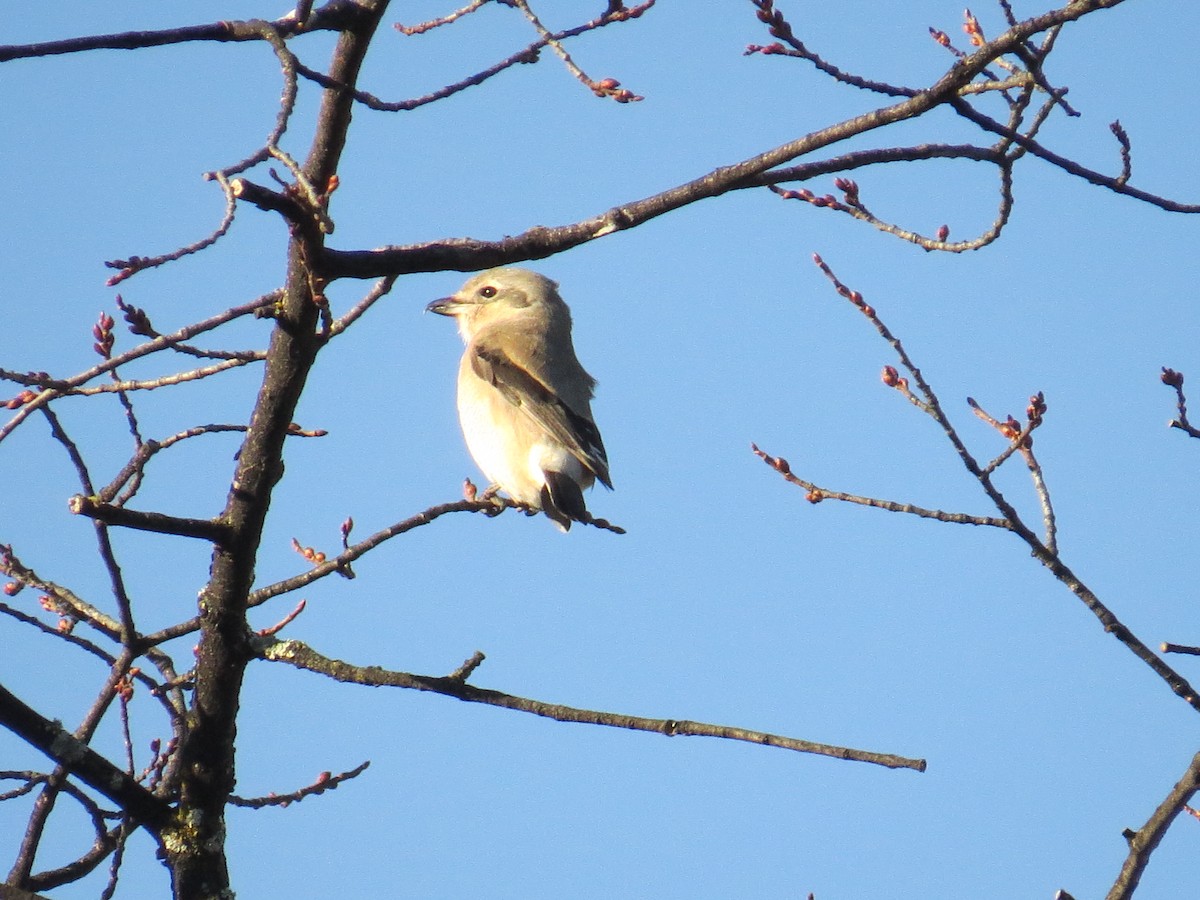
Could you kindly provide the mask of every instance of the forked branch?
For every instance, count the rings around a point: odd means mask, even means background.
[[[1040,392],[1029,399],[1024,425],[1010,416],[1002,421],[986,413],[973,399],[968,402],[979,416],[1009,441],[1008,447],[989,465],[981,466],[963,441],[932,388],[901,343],[861,294],[844,284],[818,255],[813,259],[838,292],[871,322],[878,334],[890,344],[907,376],[901,376],[894,367],[885,366],[882,380],[937,422],[962,462],[1000,513],[1000,518],[973,517],[843,493],[818,486],[793,474],[787,461],[751,446],[758,456],[791,483],[805,489],[810,502],[833,499],[957,523],[988,524],[1011,532],[1027,544],[1035,557],[1088,607],[1105,629],[1157,674],[1174,693],[1199,712],[1200,698],[1192,684],[1132,633],[1059,556],[1055,540],[1057,528],[1046,483],[1032,450],[1032,431],[1041,424],[1047,407]],[[1045,537],[1041,539],[1025,522],[1015,507],[994,485],[991,474],[1014,453],[1020,453],[1026,461],[1042,515]]]

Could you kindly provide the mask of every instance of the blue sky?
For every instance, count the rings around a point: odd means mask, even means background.
[[[892,351],[811,265],[817,251],[898,333],[979,458],[1004,445],[964,404],[968,395],[1002,418],[1042,390],[1050,408],[1035,444],[1057,510],[1062,557],[1145,642],[1195,643],[1196,467],[1200,446],[1164,425],[1175,412],[1160,366],[1199,375],[1194,287],[1200,221],[1137,204],[1029,159],[1017,167],[1015,214],[1000,242],[968,255],[929,254],[836,214],[754,190],[721,197],[533,265],[558,281],[574,312],[577,352],[600,383],[595,407],[617,490],[590,495],[593,511],[629,529],[625,537],[578,527],[565,537],[541,518],[451,516],[389,543],[356,564],[357,580],[327,579],[304,592],[308,610],[283,633],[340,660],[445,675],[478,649],[488,654],[474,684],[572,706],[734,725],[929,760],[924,775],[734,743],[567,725],[413,692],[346,687],[266,662],[250,666],[238,742],[240,794],[282,793],[371,759],[362,778],[285,810],[230,811],[231,867],[240,897],[592,897],[1049,897],[1061,887],[1084,899],[1107,891],[1127,851],[1120,830],[1141,826],[1196,752],[1196,718],[1009,535],[826,502],[814,507],[749,453],[752,440],[825,487],[976,514],[993,513],[934,424],[878,381]],[[799,60],[741,56],[745,44],[769,42],[749,3],[661,3],[641,19],[575,41],[571,53],[592,77],[615,77],[646,100],[626,106],[593,98],[552,56],[411,114],[356,113],[333,208],[335,248],[357,249],[459,236],[490,238],[593,216],[871,108],[877,97],[826,81]],[[220,193],[199,176],[253,152],[272,125],[280,82],[271,53],[259,45],[201,45],[21,61],[0,66],[8,213],[0,223],[9,274],[0,367],[68,375],[93,364],[90,329],[100,309],[116,313],[102,260],[165,251],[207,233],[221,216]],[[452,397],[460,343],[450,322],[421,312],[466,276],[412,275],[320,357],[297,418],[328,437],[291,443],[257,569],[261,585],[303,570],[290,539],[333,552],[348,514],[360,537],[458,494],[463,477],[479,478],[459,436]],[[1065,29],[1047,71],[1083,116],[1050,120],[1041,139],[1084,164],[1116,174],[1120,162],[1107,124],[1118,117],[1134,140],[1134,184],[1187,201],[1200,197],[1190,65],[1200,12],[1190,5],[1132,1]],[[67,514],[66,498],[77,490],[68,461],[34,418],[1,445],[0,537],[28,564],[100,606],[111,606],[88,524]],[[960,34],[961,7],[945,2],[780,4],[805,42],[839,66],[910,87],[931,83],[950,62],[926,28]],[[281,283],[286,229],[271,215],[243,208],[230,235],[208,252],[129,280],[118,290],[165,331],[246,301]],[[386,100],[418,96],[481,68],[531,39],[516,11],[496,7],[419,38],[381,31],[361,84]],[[992,222],[996,179],[982,164],[936,162],[855,173],[870,208],[915,229],[967,237]],[[0,682],[73,728],[105,673],[19,623],[0,618]],[[188,617],[208,571],[202,543],[121,532],[116,541],[144,631]],[[5,21],[4,43],[280,13],[264,3],[171,5],[62,3]],[[184,443],[154,462],[137,508],[208,517],[223,506],[237,437],[213,436]],[[144,433],[159,438],[197,424],[246,420],[261,374],[253,365],[210,381],[137,397]],[[112,397],[57,406],[103,483],[131,452],[121,411]],[[1195,877],[1196,822],[1183,818],[1157,851],[1138,898],[1176,898]],[[851,147],[973,139],[967,127],[938,112]],[[167,878],[139,837],[117,896],[165,896]],[[56,825],[39,865],[60,865],[89,841],[71,810]],[[285,148],[305,153],[317,92],[305,84]],[[1018,458],[998,482],[1032,522],[1037,504]],[[163,726],[151,702],[134,708],[140,761]],[[44,767],[37,752],[2,734],[0,768]],[[269,327],[260,321],[227,329],[225,347],[262,347]],[[551,27],[593,16],[603,4],[569,1],[546,17]],[[306,64],[322,67],[331,41],[319,35],[292,44]],[[0,803],[0,835],[19,835],[27,807]],[[449,10],[424,1],[395,7],[406,24]],[[343,311],[370,286],[341,281],[329,297]],[[279,620],[298,596],[255,610],[257,628]],[[997,8],[975,8],[988,35],[1002,30]],[[120,736],[109,722],[96,744],[117,754]],[[96,897],[95,880],[53,896]],[[162,374],[166,359],[124,373]]]

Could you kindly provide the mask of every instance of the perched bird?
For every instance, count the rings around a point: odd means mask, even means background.
[[[558,294],[557,283],[535,272],[517,268],[495,268],[472,277],[455,295],[431,302],[426,310],[455,318],[466,347],[458,372],[457,405],[461,427],[470,453],[487,478],[517,502],[542,511],[565,533],[574,521],[590,521],[582,493],[597,480],[612,489],[604,445],[589,408],[596,382],[579,363],[572,343],[570,310]]]

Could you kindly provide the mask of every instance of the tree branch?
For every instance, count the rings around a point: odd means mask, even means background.
[[[8,728],[94,789],[117,804],[139,823],[155,832],[167,823],[172,814],[171,806],[149,792],[133,778],[65,730],[60,723],[46,719],[0,685],[0,720]]]
[[[1130,845],[1129,853],[1118,877],[1105,900],[1126,900],[1133,896],[1151,856],[1175,818],[1200,788],[1200,753],[1196,753],[1185,773],[1143,826],[1138,832],[1125,833]]]
[[[330,280],[343,277],[360,278],[445,270],[472,271],[521,261],[541,259],[618,231],[630,229],[681,207],[749,186],[772,169],[841,141],[918,116],[945,104],[972,112],[959,97],[961,91],[995,59],[1023,48],[1029,37],[1101,9],[1115,7],[1125,0],[1078,0],[1063,7],[1018,23],[971,55],[959,59],[935,84],[896,103],[824,128],[760,154],[643,199],[631,201],[579,222],[553,227],[535,227],[517,235],[500,240],[461,238],[359,251],[324,249],[318,268]],[[994,123],[1007,138],[1012,130]],[[1177,204],[1177,211],[1200,211]],[[1072,173],[1082,176],[1086,170],[1078,166]],[[1022,146],[1030,143],[1012,136]],[[1111,179],[1098,181],[1108,187]]]
[[[262,659],[280,662],[328,676],[338,681],[369,686],[387,686],[433,692],[468,702],[485,704],[533,714],[558,721],[598,725],[658,733],[668,736],[703,736],[729,739],[889,767],[925,771],[926,761],[836,746],[736,727],[674,719],[656,719],[568,707],[475,687],[466,683],[465,678],[424,676],[386,670],[376,666],[361,667],[321,655],[300,641],[271,639],[260,643],[255,650]]]
[[[202,539],[220,545],[229,540],[231,535],[229,527],[218,520],[175,517],[161,513],[132,510],[102,502],[93,497],[75,495],[69,499],[69,509],[73,514],[87,516],[98,522],[150,532]]]
[[[266,39],[254,20],[244,21],[220,21],[213,23],[152,31],[133,31],[88,36],[22,45],[0,45],[0,62],[23,58],[32,58],[109,49],[133,50],[193,42],[243,42]],[[284,36],[314,31],[343,29],[358,13],[357,4],[349,0],[332,0],[317,10],[303,23],[288,15],[269,24]]]

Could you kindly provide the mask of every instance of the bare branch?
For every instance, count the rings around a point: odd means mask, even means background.
[[[286,807],[293,803],[297,803],[310,796],[318,795],[337,788],[342,783],[357,777],[370,766],[370,761],[366,761],[351,770],[333,776],[328,771],[321,773],[313,784],[301,788],[287,794],[279,795],[273,793],[260,798],[243,798],[232,794],[229,799],[232,805],[241,807],[258,809],[271,806]]]
[[[77,53],[101,49],[133,50],[193,42],[240,42],[264,40],[264,34],[258,24],[252,21],[220,21],[215,23],[151,31],[132,31],[21,45],[0,45],[0,61]],[[361,14],[355,3],[333,1],[325,4],[310,16],[299,20],[289,15],[270,23],[272,28],[287,36],[307,32],[343,29]]]
[[[93,846],[77,860],[56,869],[30,874],[26,881],[28,887],[45,890],[78,880],[92,871],[113,852],[121,826],[109,830],[107,820],[118,818],[118,814],[102,809],[90,796],[69,780],[62,779],[57,785],[56,792],[67,796],[79,804],[90,820],[94,834]],[[14,790],[0,795],[0,801],[28,793],[39,785],[48,786],[54,777],[48,773],[0,771],[0,780],[20,780],[25,783]],[[0,884],[0,900],[41,900],[41,895],[36,895]]]
[[[1129,854],[1113,886],[1107,895],[1107,900],[1126,900],[1133,896],[1152,854],[1177,816],[1200,788],[1200,752],[1193,759],[1185,773],[1143,826],[1137,832],[1125,833],[1129,844]]]
[[[1163,367],[1161,377],[1162,382],[1176,391],[1178,417],[1168,422],[1169,427],[1183,430],[1189,437],[1200,438],[1200,430],[1191,425],[1188,417],[1186,396],[1183,389],[1184,377],[1182,373],[1169,368]]]
[[[407,36],[425,33],[435,28],[449,24],[466,15],[470,14],[486,4],[490,0],[470,0],[467,5],[444,16],[425,21],[413,26],[406,26],[400,23],[395,23],[393,27],[398,31]]]
[[[1185,645],[1181,645],[1165,642],[1160,645],[1161,652],[1166,653],[1175,653],[1179,654],[1200,656],[1200,647]]]
[[[995,527],[1011,530],[1011,523],[1005,519],[959,513],[950,513],[934,509],[927,509],[919,506],[840,492],[820,487],[793,474],[786,459],[768,455],[752,442],[751,451],[782,476],[787,481],[805,490],[807,500],[814,504],[829,499],[928,518],[955,524],[965,524]]]
[[[142,271],[168,263],[199,252],[214,244],[227,233],[232,225],[236,210],[236,197],[228,181],[221,177],[217,179],[224,194],[226,203],[222,219],[212,232],[198,240],[169,252],[153,257],[133,256],[129,258],[106,261],[105,266],[120,270],[106,281],[107,286],[114,286]]]
[[[779,11],[774,8],[774,0],[751,0],[757,11],[757,18],[768,26],[769,34],[788,45],[775,44],[764,47],[752,44],[746,49],[747,54],[757,53],[789,56],[803,59],[811,63],[820,71],[838,81],[849,85],[889,96],[913,97],[917,94],[916,90],[873,81],[849,73],[827,62],[809,49],[795,35],[790,25]]]
[[[619,83],[610,77],[597,81],[586,75],[567,52],[559,38],[546,29],[534,12],[530,9],[527,0],[511,0],[512,4],[521,11],[533,26],[544,44],[552,48],[572,75],[599,97],[610,97],[620,103],[635,102],[644,99],[621,87]]]
[[[460,677],[433,677],[385,670],[376,666],[360,667],[320,655],[299,641],[270,641],[258,643],[257,654],[264,659],[285,663],[322,674],[342,682],[373,686],[389,686],[433,692],[468,702],[481,703],[533,714],[559,721],[599,725],[659,733],[668,736],[708,736],[742,741],[895,768],[908,768],[924,772],[926,761],[818,743],[735,727],[672,719],[654,719],[575,708],[524,698],[471,686]]]
[[[218,520],[182,518],[159,513],[137,511],[100,502],[93,497],[74,495],[68,503],[72,514],[87,516],[99,522],[139,530],[171,535],[196,538],[218,544],[225,542],[229,537],[228,526]]]
[[[162,335],[103,362],[69,379],[59,380],[19,374],[0,369],[0,378],[25,383],[30,381],[43,389],[22,403],[13,418],[0,429],[0,442],[34,412],[66,392],[126,363],[169,347],[243,316],[255,313],[275,303],[280,296],[279,292],[272,292],[249,303],[226,311],[196,323],[184,327],[169,335]]]
[[[327,338],[332,338],[343,332],[377,302],[390,292],[396,281],[396,276],[389,276],[379,280],[365,296],[348,311],[329,325]]]
[[[163,826],[171,815],[170,806],[142,787],[132,776],[113,765],[58,724],[43,717],[0,685],[0,720],[8,728],[97,791],[112,800],[139,822],[153,829]]]
[[[355,89],[350,92],[355,100],[373,110],[391,112],[409,111],[446,98],[469,88],[483,83],[498,74],[518,64],[532,64],[539,61],[539,51],[548,44],[544,36],[536,41],[494,64],[466,78],[420,97],[394,102],[386,101],[366,91]],[[627,8],[613,3],[601,16],[582,25],[548,35],[556,43],[617,22],[636,19],[653,6],[656,0],[647,0],[639,5]],[[298,73],[325,88],[348,88],[325,75],[299,64]],[[397,29],[406,34],[418,34],[444,22],[435,20],[427,27],[415,26],[411,29],[398,25]],[[465,8],[457,14],[446,18],[451,21],[472,8]],[[619,86],[614,82],[604,87],[611,92]]]
[[[62,391],[62,396],[87,396],[112,393],[123,394],[135,391],[150,391],[193,381],[201,380],[226,371],[239,368],[249,363],[263,361],[267,355],[264,351],[240,352],[238,358],[227,359],[209,366],[150,379],[127,381],[117,381],[107,384]]]
[[[1019,133],[972,108],[963,101],[950,101],[956,112],[985,129],[1010,140],[1029,153],[1056,166],[1066,172],[1097,186],[1103,187],[1168,211],[1192,214],[1200,212],[1200,204],[1183,203],[1130,186],[1119,176],[1107,176],[1050,150],[1031,138]]]
[[[95,499],[102,504],[112,503],[116,499],[116,506],[122,506],[136,493],[138,481],[150,460],[158,453],[183,440],[211,433],[234,432],[245,432],[248,426],[228,424],[211,424],[192,428],[160,440],[148,440],[138,447],[136,453],[108,485],[95,494]],[[133,484],[117,499],[117,495],[132,480]]]
[[[965,466],[1000,512],[1006,527],[1029,546],[1033,556],[1082,601],[1101,623],[1105,631],[1113,635],[1168,685],[1174,693],[1196,710],[1200,712],[1200,697],[1190,683],[1129,630],[1060,558],[1054,545],[1055,529],[1053,514],[1035,462],[1030,465],[1043,511],[1047,534],[1045,541],[1041,540],[1024,522],[1016,509],[993,484],[990,471],[982,469],[967,448],[946,415],[936,395],[900,343],[860,294],[843,284],[818,255],[813,260],[834,285],[838,292],[868,318],[881,336],[893,347],[902,365],[911,375],[921,395],[919,400],[908,391],[907,396],[938,422]],[[983,412],[983,416],[1016,443],[1023,454],[1028,452],[1029,437],[1014,420],[1002,423]],[[1027,412],[1031,431],[1040,422],[1044,409],[1044,400],[1038,395],[1031,399]],[[791,475],[786,461],[759,452],[760,456],[787,477]],[[907,384],[885,371],[885,384],[907,391]],[[856,498],[874,505],[869,498]]]
[[[882,231],[931,251],[935,250],[958,253],[979,249],[995,241],[1009,221],[1013,206],[1011,162],[1000,153],[997,165],[1000,177],[1000,200],[997,213],[991,225],[977,237],[969,240],[951,242],[947,241],[949,230],[943,225],[936,237],[928,237],[882,220],[872,213],[860,199],[858,184],[848,179],[838,178],[835,183],[844,193],[843,201],[839,201],[831,195],[819,196],[808,190],[788,190],[769,184],[769,189],[786,200],[800,200],[820,208],[826,208],[847,214]]]

